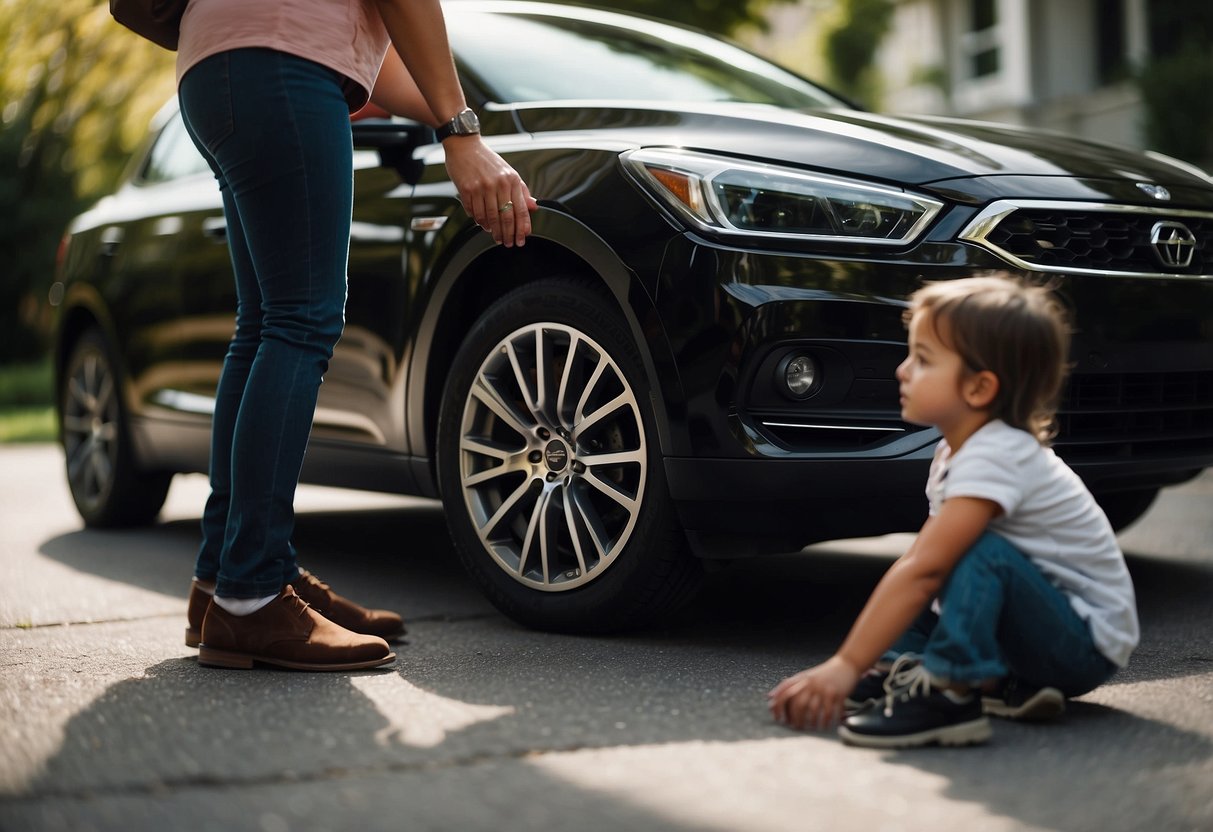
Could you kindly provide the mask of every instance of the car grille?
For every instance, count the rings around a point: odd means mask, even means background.
[[[1087,203],[1039,203],[1006,201],[989,206],[962,233],[960,237],[983,245],[1023,269],[1051,272],[1097,273],[1143,276],[1205,276],[1213,274],[1213,213],[1125,206],[1106,206]]]
[[[1199,455],[1213,453],[1213,371],[1191,372],[1080,374],[1072,376],[1067,385],[1058,414],[1058,435],[1054,443],[1058,454],[1069,461],[1099,458],[1145,458],[1180,453]]]

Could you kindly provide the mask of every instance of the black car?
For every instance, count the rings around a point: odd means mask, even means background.
[[[1030,130],[940,118],[897,118],[860,111],[810,83],[729,44],[655,21],[549,4],[465,2],[446,7],[456,63],[489,142],[517,168],[542,204],[525,248],[498,248],[462,211],[429,128],[398,120],[356,120],[355,193],[346,327],[320,393],[304,480],[442,498],[462,563],[499,609],[530,626],[579,631],[606,630],[646,622],[690,595],[705,560],[795,550],[813,541],[917,529],[925,515],[924,480],[938,432],[901,422],[894,369],[905,355],[904,299],[923,282],[1005,267],[1047,274],[1073,309],[1077,330],[1056,448],[1092,488],[1118,527],[1141,515],[1161,487],[1188,480],[1213,462],[1213,179],[1181,162]],[[73,223],[59,268],[63,292],[56,358],[67,472],[76,504],[89,525],[146,523],[157,515],[174,472],[206,471],[213,393],[234,321],[235,302],[219,193],[170,105],[121,188]]]

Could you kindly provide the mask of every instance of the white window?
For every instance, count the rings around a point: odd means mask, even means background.
[[[1018,110],[1031,101],[1029,18],[1030,0],[944,0],[949,11],[948,30],[953,34],[952,63],[953,103],[957,114],[1016,122],[1021,114]]]
[[[997,75],[1001,67],[1000,35],[997,0],[967,0],[967,19],[964,33],[961,40],[961,48],[965,59],[963,71],[966,78],[973,79]]]

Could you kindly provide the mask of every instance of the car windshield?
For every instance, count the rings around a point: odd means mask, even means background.
[[[663,100],[689,102],[742,102],[796,109],[845,106],[842,102],[798,77],[739,48],[689,30],[645,20],[635,22],[635,29],[612,24],[605,14],[602,19],[561,17],[540,12],[523,14],[464,9],[454,4],[447,7],[447,23],[456,57],[462,67],[500,103],[563,100]]]

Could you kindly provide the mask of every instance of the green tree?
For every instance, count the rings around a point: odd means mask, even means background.
[[[0,0],[0,39],[6,59],[0,67],[0,93],[5,104],[0,114],[0,210],[9,221],[0,226],[0,251],[5,252],[4,274],[0,275],[0,360],[21,360],[36,357],[45,349],[45,301],[53,276],[58,243],[71,217],[113,186],[135,144],[142,139],[149,117],[172,93],[172,56],[113,23],[105,0],[65,0],[49,5],[21,0]]]
[[[871,106],[876,106],[878,94],[876,81],[871,72],[872,61],[881,42],[888,31],[894,10],[894,0],[841,0],[837,24],[824,35],[824,51],[831,70],[832,82],[839,91]]]

